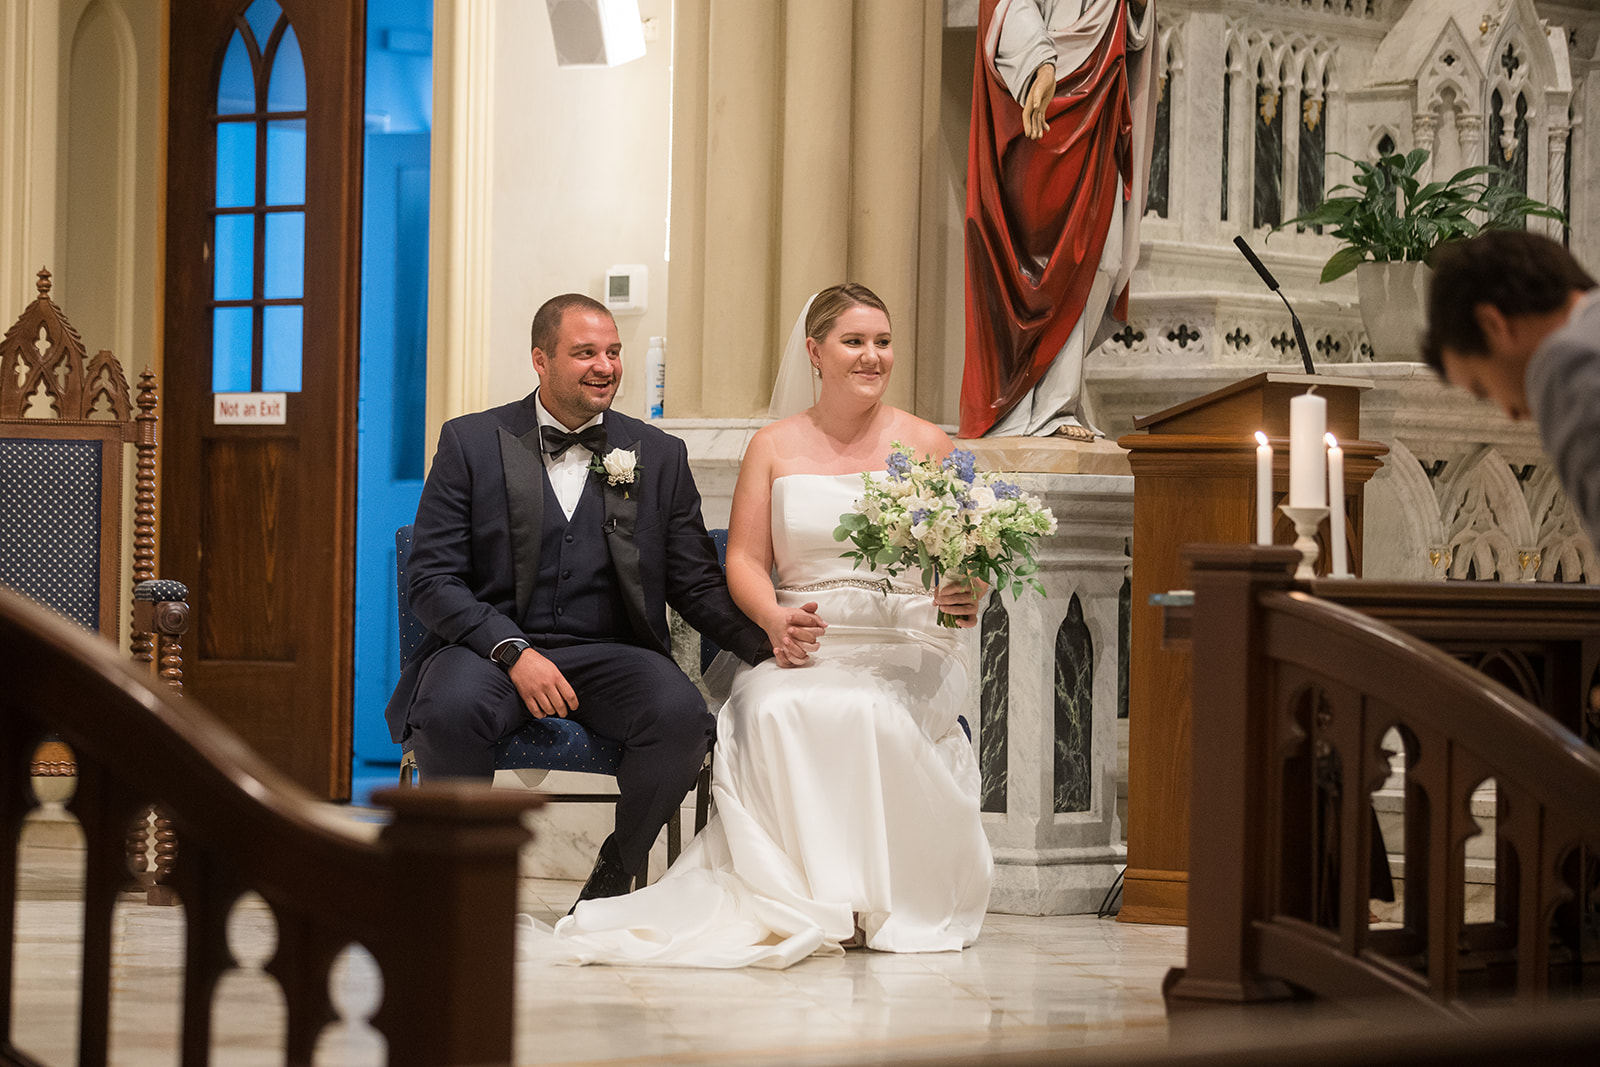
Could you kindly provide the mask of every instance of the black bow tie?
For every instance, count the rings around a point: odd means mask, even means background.
[[[553,458],[558,458],[568,449],[575,444],[582,446],[598,457],[604,453],[607,442],[606,430],[602,422],[576,432],[568,432],[553,426],[541,425],[540,430],[544,451]]]

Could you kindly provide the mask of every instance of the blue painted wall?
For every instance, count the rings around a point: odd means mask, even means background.
[[[361,373],[358,462],[354,754],[353,775],[357,802],[373,780],[391,782],[401,752],[389,739],[382,712],[399,673],[393,533],[398,526],[412,521],[421,489],[427,444],[424,440],[426,370],[429,154],[432,119],[432,0],[369,0],[368,13],[362,281]]]

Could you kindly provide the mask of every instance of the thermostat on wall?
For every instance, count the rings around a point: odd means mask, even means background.
[[[647,266],[640,264],[614,266],[606,271],[604,304],[613,312],[641,313],[647,310]]]

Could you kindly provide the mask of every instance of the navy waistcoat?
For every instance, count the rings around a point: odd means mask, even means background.
[[[563,644],[592,641],[635,641],[603,529],[604,503],[601,490],[594,478],[587,481],[571,520],[567,520],[547,475],[542,480],[544,497],[542,538],[538,572],[522,628],[536,643]]]

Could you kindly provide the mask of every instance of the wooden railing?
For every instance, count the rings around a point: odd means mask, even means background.
[[[8,843],[0,859],[0,1063],[31,1063],[12,1043],[18,835],[34,801],[28,763],[40,736],[55,732],[70,746],[78,764],[78,785],[69,805],[86,840],[78,1063],[91,1067],[107,1062],[113,912],[119,893],[134,883],[123,848],[130,827],[151,804],[169,814],[180,846],[170,882],[186,912],[180,1061],[188,1067],[209,1062],[212,994],[231,963],[224,926],[239,896],[253,890],[271,907],[278,925],[277,952],[266,968],[282,986],[286,1011],[285,1062],[309,1064],[319,1032],[335,1015],[329,1000],[328,970],[339,952],[354,942],[368,949],[383,975],[383,1004],[370,1022],[387,1040],[389,1063],[424,1065],[508,1063],[512,1057],[517,853],[528,837],[520,813],[539,802],[531,793],[445,785],[380,793],[374,802],[393,809],[393,818],[375,837],[364,835],[264,762],[192,700],[180,701],[146,682],[108,643],[77,630],[0,589],[0,823]]]
[[[1402,997],[1441,1015],[1463,1015],[1500,994],[1531,998],[1600,993],[1600,953],[1596,944],[1595,856],[1600,855],[1600,756],[1556,718],[1571,720],[1590,697],[1562,681],[1545,712],[1454,657],[1367,614],[1310,594],[1291,580],[1294,550],[1207,545],[1192,548],[1194,697],[1188,965],[1168,976],[1168,1005],[1269,1000],[1308,994],[1342,1001]],[[1381,741],[1393,728],[1405,745],[1405,900],[1400,928],[1374,929],[1367,914],[1373,794],[1391,770]],[[1467,922],[1464,904],[1465,842],[1480,831],[1470,809],[1474,790],[1492,778],[1498,799],[1494,916],[1485,922]],[[1569,673],[1592,668],[1592,647],[1600,633],[1580,620],[1595,608],[1557,598],[1579,660]],[[1444,630],[1485,629],[1485,604],[1424,613]],[[1528,612],[1531,594],[1517,593],[1514,612]],[[1417,620],[1415,605],[1397,613]]]

